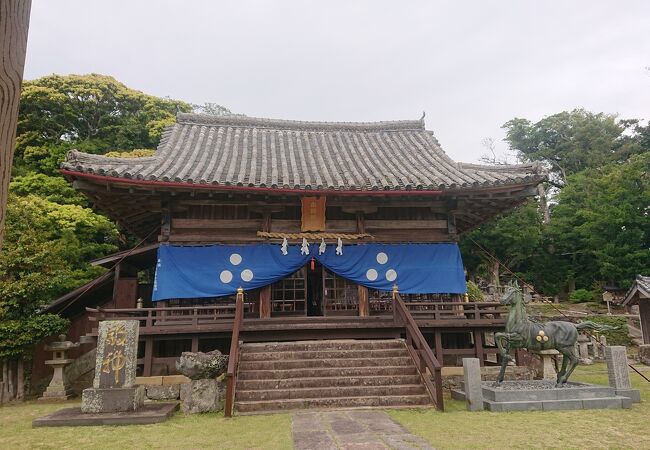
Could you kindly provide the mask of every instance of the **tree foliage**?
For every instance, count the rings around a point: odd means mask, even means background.
[[[7,224],[7,237],[0,259],[0,357],[17,357],[28,351],[30,346],[48,335],[60,332],[67,323],[56,316],[39,314],[42,308],[55,298],[99,275],[103,269],[88,266],[87,261],[116,249],[117,230],[110,221],[86,208],[72,204],[62,205],[34,195],[19,196],[10,194],[8,205]]]
[[[638,126],[638,121],[617,121],[615,115],[600,113],[595,114],[581,109],[577,109],[569,112],[563,112],[546,117],[534,123],[526,119],[516,118],[509,121],[502,126],[506,131],[506,139],[511,149],[516,151],[519,158],[529,161],[545,161],[556,179],[563,184],[568,176],[590,168],[600,167],[610,162],[627,160],[632,154],[639,153],[643,147],[637,140],[628,135],[643,131]]]
[[[155,148],[165,127],[173,123],[177,112],[189,112],[193,108],[184,102],[152,96],[129,88],[109,76],[91,75],[51,75],[23,83],[20,107],[15,159],[10,190],[5,242],[0,261],[0,359],[21,357],[27,354],[31,345],[46,336],[60,332],[67,323],[57,316],[39,314],[44,306],[59,296],[99,275],[102,270],[89,265],[87,261],[117,250],[119,238],[116,226],[104,216],[89,209],[86,198],[75,190],[59,173],[59,168],[67,152],[74,149],[100,155],[119,148],[119,157],[125,151]],[[152,150],[137,150],[127,156],[151,155]]]
[[[17,155],[20,156],[28,146],[41,147],[53,143],[91,141],[99,153],[108,149],[151,148],[156,146],[164,128],[174,122],[176,113],[180,111],[189,112],[192,107],[187,103],[153,96],[131,89],[109,76],[92,74],[88,75],[51,75],[24,83],[21,99],[17,144]]]
[[[461,246],[468,271],[485,276],[486,264],[490,259],[473,241],[494,255],[511,269],[546,295],[564,294],[575,288],[595,293],[607,283],[627,287],[638,273],[646,273],[650,265],[650,125],[643,126],[639,120],[617,120],[615,116],[576,110],[553,115],[534,123],[524,119],[514,119],[503,125],[507,132],[506,140],[521,160],[543,160],[554,174],[560,188],[553,195],[550,222],[540,222],[535,202],[531,202],[473,231],[462,239]]]

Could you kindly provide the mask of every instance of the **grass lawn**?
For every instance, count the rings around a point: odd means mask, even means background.
[[[283,414],[260,416],[244,416],[226,420],[221,413],[212,413],[186,416],[178,412],[168,421],[158,424],[135,426],[111,426],[36,428],[31,427],[32,420],[60,409],[62,404],[44,403],[33,401],[22,404],[0,407],[0,449],[119,449],[123,450],[138,449],[292,449],[291,428],[291,414]],[[79,402],[70,401],[64,406],[77,406]]]
[[[447,398],[445,414],[432,409],[406,410],[389,410],[389,414],[412,432],[426,438],[435,448],[488,448],[492,449],[519,448],[650,448],[650,384],[632,372],[633,385],[641,390],[644,403],[634,405],[631,410],[599,410],[554,412],[470,413],[465,410],[464,403]],[[256,416],[244,416],[226,419],[220,414],[212,414],[185,416],[179,413],[165,423],[145,426],[54,428],[31,428],[31,420],[61,408],[62,404],[45,404],[33,401],[0,408],[0,449],[46,448],[69,449],[154,449],[159,448],[182,449],[291,449],[291,414]],[[572,380],[607,384],[606,365],[596,364],[592,366],[579,366]],[[78,402],[68,402],[67,406],[77,406]]]
[[[487,412],[466,412],[464,402],[446,399],[446,413],[440,413],[434,410],[390,410],[389,414],[413,433],[422,436],[438,449],[453,448],[487,448],[491,449],[518,448],[590,448],[650,448],[650,384],[631,370],[631,377],[634,387],[641,390],[642,402],[627,410],[596,410],[545,412],[540,411],[499,413]],[[608,381],[605,363],[589,366],[579,366],[570,380],[607,385]],[[644,369],[643,374],[650,379],[650,370]]]

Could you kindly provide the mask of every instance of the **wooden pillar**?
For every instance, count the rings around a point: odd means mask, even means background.
[[[474,329],[473,333],[474,335],[475,354],[478,359],[481,366],[485,365],[484,364],[484,359],[483,336],[483,331],[480,329]]]
[[[24,69],[31,4],[31,0],[1,0],[0,5],[0,145],[0,250],[3,243],[7,196],[11,174],[15,144],[21,86]]]
[[[434,337],[435,349],[435,355],[441,365],[444,365],[443,360],[443,352],[442,339],[442,335],[441,331],[437,330],[436,329]]]
[[[640,324],[641,326],[642,336],[644,344],[650,344],[650,299],[646,298],[639,298],[638,304],[639,308]]]
[[[150,335],[145,338],[144,362],[143,375],[146,377],[151,376],[152,370],[153,348],[153,339]]]
[[[198,336],[193,336],[191,340],[191,352],[198,352],[199,350],[199,341]]]
[[[112,299],[113,297],[113,308],[136,308],[138,283],[137,277],[123,277],[121,264],[118,263],[115,268],[115,274]]]
[[[368,288],[362,285],[358,285],[358,310],[359,316],[364,317],[369,316],[369,299]]]
[[[259,312],[259,318],[271,318],[271,285],[267,285],[260,290],[259,297],[259,305],[260,303]]]

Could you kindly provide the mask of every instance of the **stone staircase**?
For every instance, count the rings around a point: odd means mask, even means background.
[[[427,406],[432,403],[403,340],[397,339],[384,340],[330,340],[242,344],[241,349],[235,400],[235,412],[240,413],[259,413],[306,408],[413,407]]]

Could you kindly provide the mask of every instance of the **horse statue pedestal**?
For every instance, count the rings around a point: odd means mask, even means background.
[[[486,381],[481,383],[484,408],[489,411],[503,412],[512,411],[541,410],[546,411],[565,410],[631,408],[634,400],[631,396],[618,394],[615,388],[584,383],[568,382],[557,388],[555,380],[520,380],[518,381],[504,381],[497,385],[491,381]],[[465,388],[463,384],[459,389],[452,390],[452,398],[459,400],[465,400]]]
[[[553,381],[557,379],[557,372],[556,368],[555,359],[561,353],[553,348],[548,350],[544,350],[534,351],[530,352],[539,356],[541,360],[541,369],[538,373],[538,378],[545,380],[551,380]]]

